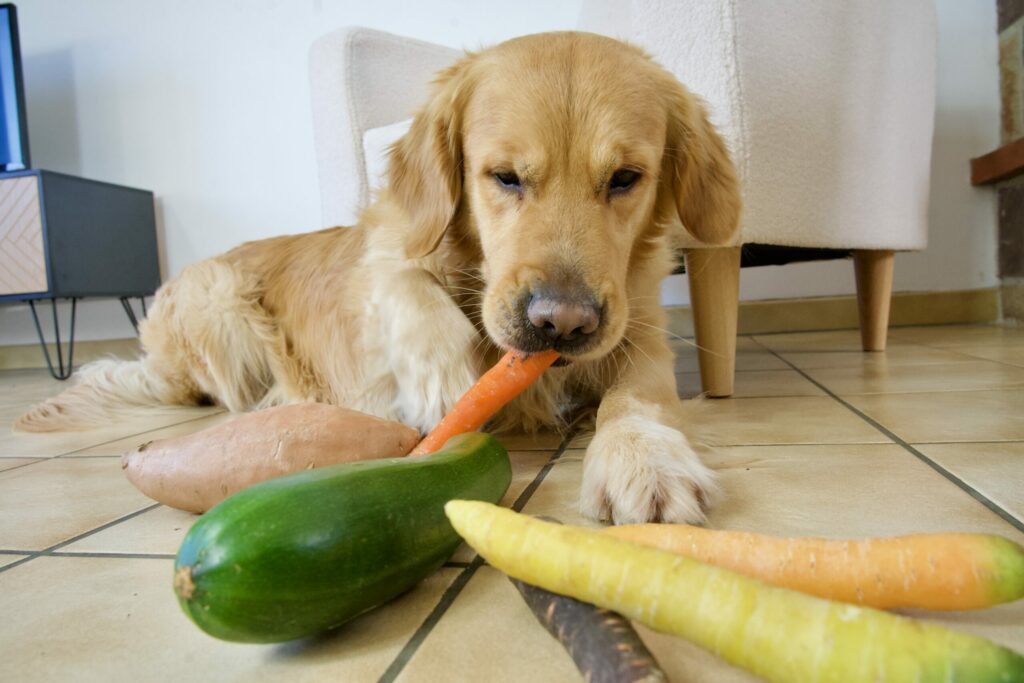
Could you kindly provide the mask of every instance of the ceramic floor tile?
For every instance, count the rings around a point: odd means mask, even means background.
[[[917,444],[915,448],[939,464],[992,501],[1024,522],[1024,442],[1005,442],[999,443]]]
[[[684,338],[674,337],[669,338],[669,344],[672,349],[678,353],[696,352],[697,348],[696,340],[691,337]],[[737,336],[736,347],[738,353],[749,352],[764,352],[764,348],[750,336],[745,335]]]
[[[396,683],[463,681],[557,683],[582,680],[572,660],[563,648],[537,621],[515,588],[504,574],[485,565],[476,572],[397,678]]]
[[[98,445],[71,453],[66,457],[73,457],[97,455],[115,455],[119,456],[134,449],[141,444],[146,442],[183,436],[237,419],[240,414],[233,414],[220,410],[207,415],[169,426],[134,434],[124,438],[106,442]]]
[[[1024,543],[1024,536],[972,497],[899,445],[856,444],[850,445],[739,446],[711,449],[704,457],[706,463],[719,473],[724,498],[709,514],[709,525],[714,528],[739,529],[777,535],[811,535],[837,538],[942,531],[972,531],[1004,534]]]
[[[17,554],[0,554],[0,568],[4,567],[27,557],[27,555]]]
[[[69,382],[63,382],[53,379],[45,369],[25,369],[23,370],[8,370],[0,371],[0,408],[15,406],[25,408],[56,394],[70,386]]]
[[[0,473],[0,499],[2,506],[0,517],[0,547],[11,549],[41,550],[151,505],[152,501],[134,489],[122,474],[119,459],[99,457],[74,459],[57,458]]]
[[[584,450],[566,450],[547,474],[543,481],[533,494],[522,511],[530,515],[551,517],[563,523],[585,526],[599,526],[599,523],[585,517],[579,512],[579,497],[582,478]]]
[[[559,447],[563,439],[563,435],[550,431],[543,431],[535,434],[502,434],[498,438],[508,451],[525,451],[538,450],[552,452]]]
[[[710,400],[706,401],[698,423],[693,428],[694,435],[706,443],[722,445],[883,443],[890,440],[831,397],[781,397],[777,398],[749,398]]]
[[[914,443],[956,442],[965,441],[1024,441],[1024,389],[972,391],[879,395],[846,396],[848,402],[906,441]]]
[[[737,351],[735,363],[736,371],[788,370],[790,366],[771,353],[763,349],[757,350]],[[697,352],[680,351],[676,353],[675,367],[676,373],[699,373],[699,361]]]
[[[16,458],[0,457],[0,471],[8,470],[44,460],[39,458]]]
[[[958,347],[956,352],[969,356],[1017,366],[1024,367],[1024,342],[1014,344],[1006,344],[987,346]]]
[[[980,361],[959,362],[939,365],[912,366],[823,368],[806,370],[807,374],[833,392],[842,396],[861,394],[956,391],[1024,387],[1024,369],[989,361]]]
[[[778,352],[862,351],[862,345],[859,330],[850,330],[787,333],[754,335],[753,340],[765,348]]]
[[[41,456],[50,457],[79,451],[180,423],[222,412],[222,409],[210,407],[196,408],[175,407],[159,409],[142,416],[119,420],[114,424],[84,431],[45,433],[12,433],[9,422],[0,423],[0,456]]]
[[[735,372],[735,380],[733,398],[800,396],[819,396],[826,395],[823,391],[795,370],[739,371]],[[679,395],[685,398],[691,398],[701,394],[700,373],[677,373],[677,384],[679,388]]]
[[[905,328],[893,328],[889,334],[889,339],[904,342],[918,343],[941,348],[948,348],[964,346],[979,346],[1008,344],[1024,344],[1024,329],[992,324],[994,325],[946,325]]]
[[[185,617],[170,588],[171,560],[48,557],[38,558],[0,574],[0,657],[8,681],[221,681],[240,683],[267,681],[376,681],[437,603],[459,570],[444,569],[385,607],[374,610],[327,635],[282,645],[229,644],[206,636]]]
[[[199,516],[191,513],[164,506],[160,506],[62,547],[60,552],[109,553],[118,553],[176,555],[182,540]]]
[[[781,356],[798,368],[803,369],[859,367],[884,371],[886,368],[952,363],[968,361],[972,358],[960,352],[914,344],[892,346],[881,352],[847,351],[797,351],[781,352]]]

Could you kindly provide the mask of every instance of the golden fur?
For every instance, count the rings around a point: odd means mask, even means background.
[[[500,425],[524,428],[558,425],[564,406],[599,403],[595,436],[586,453],[580,504],[586,514],[622,522],[699,520],[716,485],[685,437],[658,285],[672,268],[671,232],[681,226],[708,244],[726,243],[736,231],[740,206],[733,167],[700,102],[635,47],[588,33],[554,33],[523,37],[468,56],[438,75],[431,97],[391,153],[388,185],[355,226],[253,242],[187,268],[161,288],[141,332],[145,356],[131,363],[104,362],[83,369],[78,385],[32,409],[16,425],[26,431],[69,429],[99,423],[132,406],[196,403],[209,398],[235,412],[305,400],[340,404],[429,430],[503,349],[517,345],[524,319],[521,302],[536,287],[552,285],[587,292],[602,305],[601,326],[590,343],[565,354],[571,364],[553,369],[501,414]],[[640,173],[629,191],[612,193],[608,181],[619,168]],[[494,178],[499,171],[516,173],[522,189],[512,192]]]

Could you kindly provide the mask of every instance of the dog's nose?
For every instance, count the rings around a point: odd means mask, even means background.
[[[527,318],[540,335],[551,342],[577,342],[591,335],[598,329],[600,322],[600,314],[596,303],[560,297],[550,292],[538,292],[533,294],[527,308]]]

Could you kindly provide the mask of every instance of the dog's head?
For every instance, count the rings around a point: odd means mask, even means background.
[[[632,46],[591,34],[554,32],[516,39],[467,57],[439,75],[431,101],[416,115],[409,133],[392,148],[389,175],[391,196],[408,212],[413,224],[406,245],[408,257],[421,258],[436,250],[447,232],[478,247],[485,286],[482,318],[488,334],[501,347],[532,351],[553,347],[569,359],[589,360],[607,354],[622,339],[630,314],[630,282],[646,268],[662,278],[661,265],[646,263],[667,225],[680,222],[694,237],[708,244],[726,244],[736,231],[740,206],[734,171],[723,143],[708,121],[702,105],[673,77]]]

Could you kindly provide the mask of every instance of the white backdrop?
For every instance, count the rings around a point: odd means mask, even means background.
[[[575,28],[580,0],[520,0],[498,6],[465,0],[347,2],[343,0],[180,0],[174,3],[151,0],[22,0],[18,3],[33,166],[155,191],[164,276],[172,276],[190,262],[213,255],[242,241],[321,228],[307,74],[307,50],[317,36],[344,25],[363,25],[451,46],[473,49],[524,33]],[[995,4],[993,0],[937,0],[940,29],[937,117],[933,161],[930,242],[927,252],[898,255],[895,286],[898,291],[954,290],[996,286],[996,210],[993,192],[968,185],[968,159],[998,146],[998,79]],[[741,297],[746,300],[848,294],[854,291],[852,268],[827,262],[743,271]],[[133,333],[117,301],[96,301],[79,305],[79,339],[119,338]],[[0,345],[33,342],[36,335],[26,306],[4,306],[0,308]],[[689,301],[684,277],[666,281],[663,300],[670,305]]]

